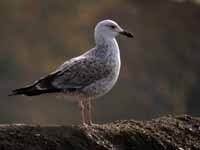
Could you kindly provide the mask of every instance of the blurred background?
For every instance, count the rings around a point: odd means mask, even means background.
[[[34,97],[8,97],[12,89],[21,87],[51,72],[64,61],[68,59],[79,55],[94,46],[93,31],[96,23],[104,19],[113,19],[123,27],[134,33],[135,39],[129,39],[122,37],[118,37],[119,46],[121,50],[122,66],[120,77],[115,87],[106,95],[93,102],[93,119],[95,123],[104,123],[122,119],[131,119],[145,120],[169,114],[182,114],[186,113],[196,116],[200,116],[200,0],[101,0],[97,1],[89,0],[82,1],[78,0],[0,0],[0,114],[0,123],[32,123],[44,125],[47,124],[79,124],[79,108],[77,103],[69,102],[63,98],[52,95],[45,95]]]

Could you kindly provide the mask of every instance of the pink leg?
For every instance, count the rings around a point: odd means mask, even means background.
[[[87,100],[87,105],[88,119],[88,125],[92,125],[92,117],[91,104],[91,99],[89,97]]]
[[[86,125],[85,122],[84,109],[83,100],[80,96],[79,104],[80,110],[81,122],[84,127]]]

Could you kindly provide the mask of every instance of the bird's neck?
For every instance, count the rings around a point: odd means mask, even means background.
[[[116,41],[114,37],[108,37],[103,35],[102,33],[98,32],[98,35],[95,31],[95,42],[97,46],[101,45],[100,46],[104,45],[108,45],[113,43],[113,41]]]
[[[103,36],[97,36],[99,37],[95,37],[96,47],[97,45],[98,51],[99,49],[102,53],[104,50],[104,53],[108,53],[119,54],[119,48],[118,44],[116,40],[116,38],[105,37]]]

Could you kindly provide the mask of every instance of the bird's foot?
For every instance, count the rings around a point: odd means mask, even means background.
[[[84,127],[89,127],[98,126],[98,124],[95,124],[91,122],[90,123],[86,124],[88,123],[82,123],[80,124]]]
[[[88,124],[84,123],[82,123],[83,128],[84,127],[88,127]]]

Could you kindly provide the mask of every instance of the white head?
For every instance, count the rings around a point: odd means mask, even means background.
[[[129,32],[121,28],[115,21],[109,20],[104,20],[100,22],[96,25],[95,30],[95,40],[98,41],[98,40],[103,38],[104,39],[111,39],[115,38],[118,34],[120,34],[124,35],[128,37],[133,37],[133,35]]]

